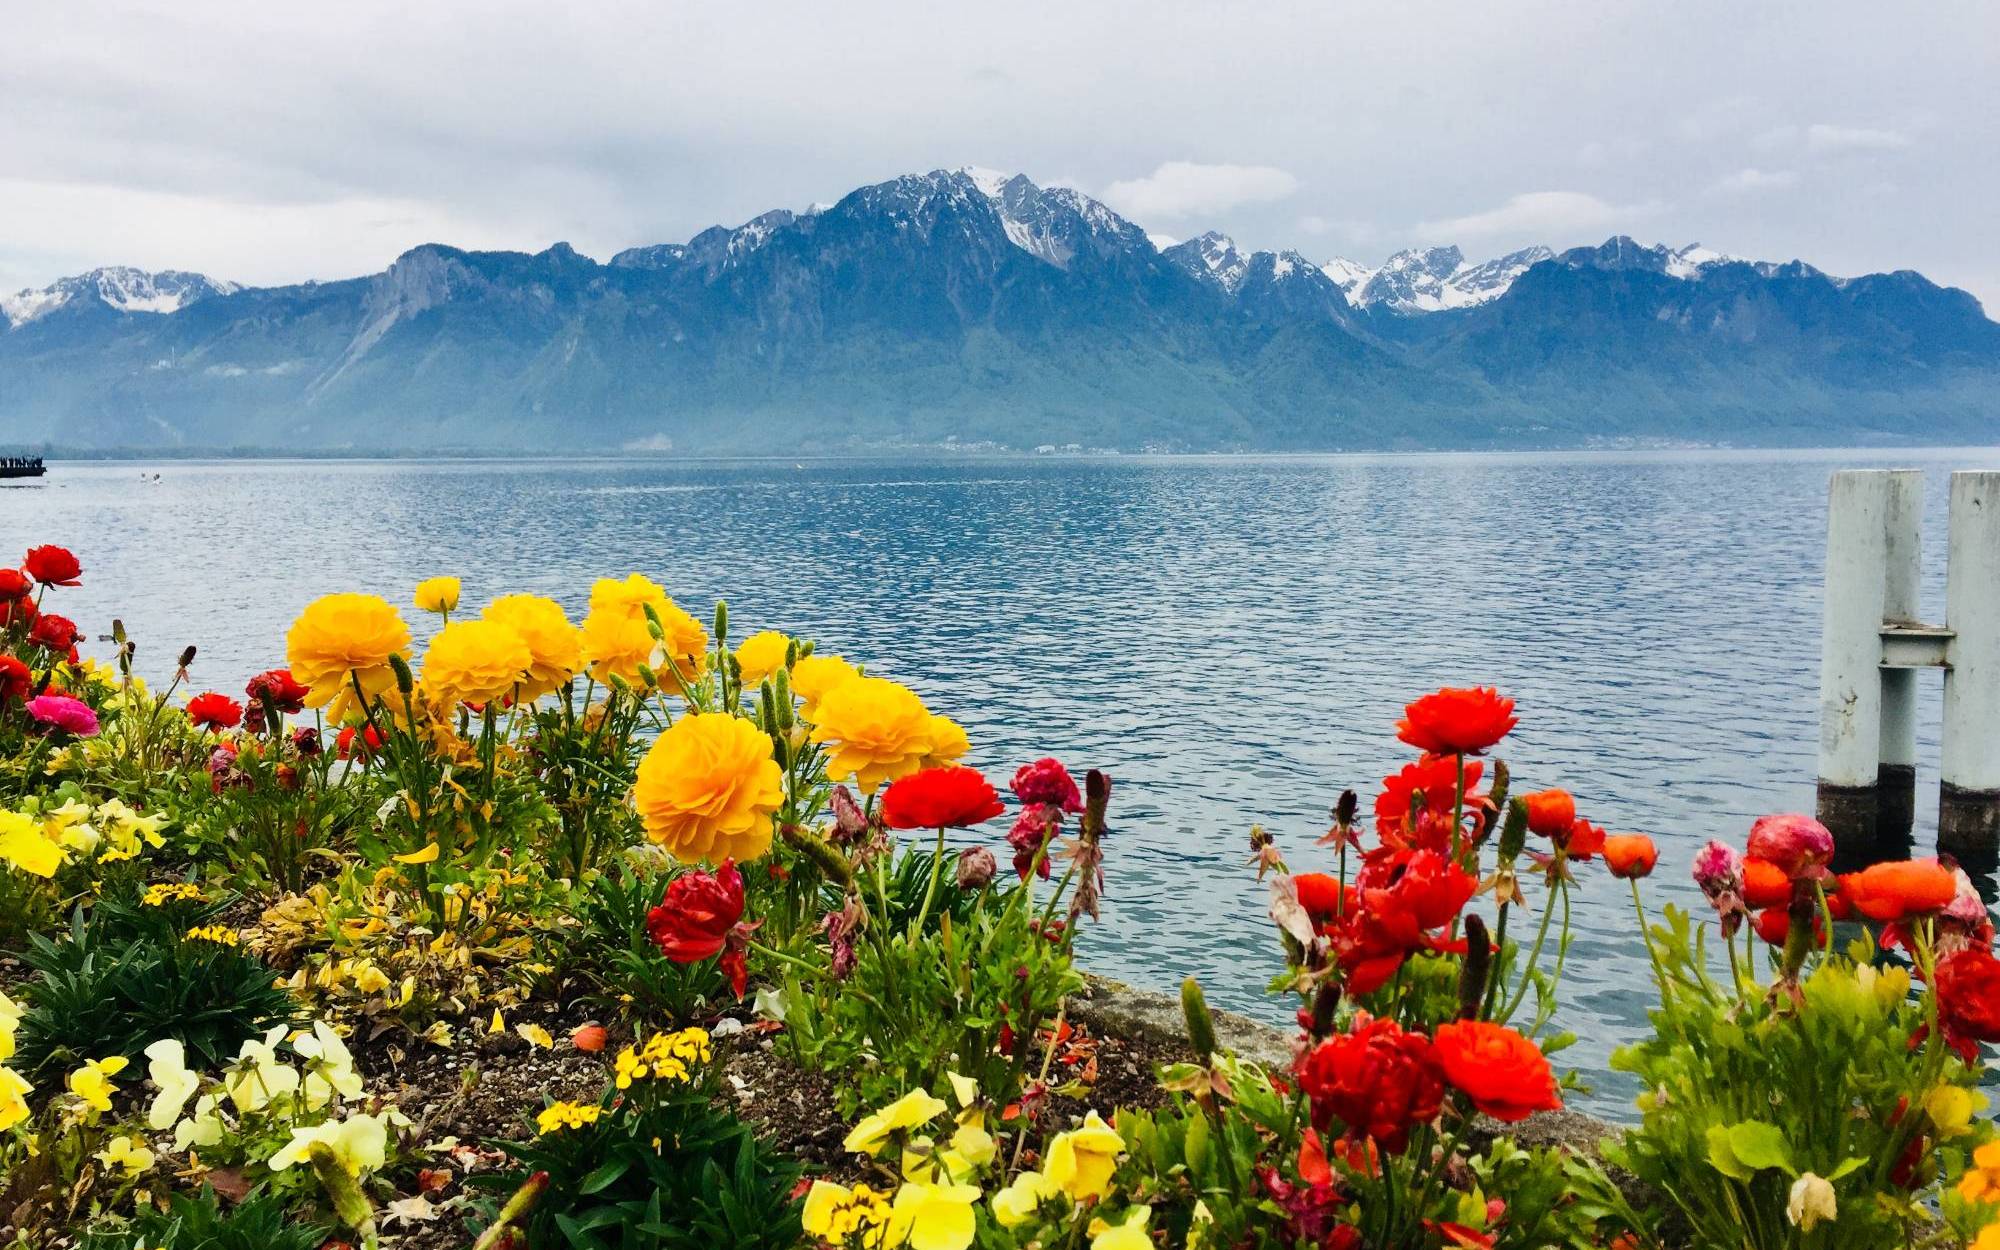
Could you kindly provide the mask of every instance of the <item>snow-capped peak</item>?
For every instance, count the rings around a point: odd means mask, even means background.
[[[1358,291],[1374,275],[1375,270],[1350,259],[1335,256],[1320,266],[1321,271],[1352,300]]]
[[[113,266],[62,279],[40,290],[25,289],[11,295],[0,295],[0,315],[9,327],[17,328],[78,300],[95,300],[115,310],[128,313],[170,314],[209,296],[230,294],[242,288],[236,283],[209,279],[205,275],[173,270],[153,273],[131,267]]]
[[[1000,198],[1008,184],[1016,176],[976,165],[968,165],[960,168],[959,172],[967,176],[980,191],[992,198]]]

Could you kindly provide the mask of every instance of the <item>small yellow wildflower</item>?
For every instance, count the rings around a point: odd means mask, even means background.
[[[603,1113],[598,1105],[556,1101],[547,1106],[537,1117],[537,1128],[540,1133],[545,1134],[564,1129],[577,1129],[597,1122]]]
[[[187,930],[184,936],[184,940],[210,943],[218,945],[234,947],[241,943],[236,930],[220,924],[194,927]]]
[[[199,887],[189,883],[174,882],[149,885],[141,898],[142,905],[149,907],[160,907],[175,901],[206,902],[206,897]]]
[[[692,1080],[692,1065],[709,1063],[712,1058],[711,1038],[706,1030],[695,1027],[668,1034],[655,1034],[638,1048],[626,1046],[614,1060],[615,1085],[619,1089],[629,1089],[635,1080],[654,1079],[688,1083]]]

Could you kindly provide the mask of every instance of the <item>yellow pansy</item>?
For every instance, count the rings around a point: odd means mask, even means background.
[[[0,1132],[4,1132],[25,1120],[30,1113],[25,1097],[31,1092],[31,1084],[10,1068],[0,1065]]]
[[[352,1053],[333,1027],[322,1021],[314,1021],[311,1032],[292,1040],[292,1049],[307,1062],[302,1088],[308,1107],[322,1108],[336,1096],[348,1099],[358,1098],[363,1092],[364,1082],[354,1065]]]
[[[111,1139],[102,1150],[98,1151],[95,1157],[109,1169],[121,1171],[127,1179],[141,1174],[151,1168],[155,1160],[155,1153],[145,1145],[143,1139],[135,1136],[121,1135]]]
[[[66,1080],[67,1088],[82,1101],[93,1113],[102,1114],[111,1111],[111,1095],[116,1091],[116,1083],[112,1078],[127,1066],[128,1062],[123,1056],[114,1056],[101,1060],[90,1060],[70,1073]]]
[[[784,666],[792,640],[780,631],[761,631],[745,639],[734,651],[734,657],[739,667],[742,681],[746,687],[755,687]]]
[[[0,859],[22,871],[43,878],[51,878],[66,859],[66,852],[61,844],[46,837],[36,822],[15,811],[0,808]]]
[[[1131,1208],[1119,1224],[1113,1225],[1100,1218],[1092,1220],[1088,1230],[1091,1236],[1090,1250],[1153,1250],[1154,1243],[1145,1230],[1150,1216],[1150,1207],[1142,1205]]]
[[[829,689],[818,703],[810,740],[831,747],[826,773],[831,780],[851,777],[864,792],[872,795],[883,784],[919,770],[933,749],[935,731],[931,716],[917,696],[902,685],[882,678],[858,677]]]
[[[1042,1172],[1029,1170],[1019,1173],[1007,1187],[994,1194],[991,1203],[995,1218],[1003,1228],[1013,1229],[1033,1219],[1043,1202],[1059,1196],[1059,1189]]]
[[[4,993],[0,991],[0,1063],[5,1061],[15,1054],[17,1026],[24,1015],[24,1009]]]
[[[898,1189],[892,1208],[889,1235],[890,1244],[906,1244],[917,1250],[965,1250],[971,1244],[976,1226],[974,1206],[981,1196],[979,1188],[970,1185],[906,1183]]]
[[[806,1196],[802,1216],[803,1230],[824,1244],[846,1247],[856,1237],[870,1250],[883,1245],[891,1213],[890,1194],[864,1184],[848,1187],[821,1179],[814,1181]]]
[[[1051,1143],[1046,1164],[1048,1178],[1068,1196],[1078,1201],[1105,1196],[1109,1191],[1118,1156],[1123,1150],[1123,1139],[1092,1110],[1081,1127],[1058,1135]]]
[[[188,1100],[196,1094],[201,1082],[199,1074],[186,1067],[184,1045],[177,1039],[168,1038],[156,1041],[146,1047],[144,1052],[148,1059],[148,1075],[157,1090],[148,1112],[148,1125],[156,1131],[164,1131],[176,1122]]]
[[[385,1164],[387,1145],[387,1124],[383,1117],[356,1113],[341,1121],[329,1121],[309,1127],[294,1127],[291,1131],[292,1140],[270,1157],[267,1166],[273,1171],[282,1171],[308,1160],[311,1146],[324,1145],[332,1154],[336,1162],[351,1176],[379,1169]]]
[[[877,1154],[892,1134],[923,1126],[948,1109],[946,1103],[918,1088],[894,1102],[862,1118],[845,1138],[844,1147],[847,1151],[872,1155]]]
[[[457,609],[461,594],[461,580],[452,576],[438,576],[425,579],[416,585],[413,598],[414,605],[421,610],[446,615]]]

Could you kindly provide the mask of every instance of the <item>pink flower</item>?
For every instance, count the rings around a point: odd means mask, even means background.
[[[1834,852],[1833,836],[1820,822],[1802,814],[1788,813],[1760,817],[1752,826],[1747,845],[1749,857],[1771,862],[1792,879],[1817,877]]]
[[[1083,801],[1077,785],[1060,762],[1052,758],[1044,758],[1018,769],[1011,782],[1011,789],[1023,804],[1039,804],[1051,806],[1064,813],[1075,814],[1083,811]]]
[[[53,729],[81,737],[93,736],[100,730],[96,713],[85,703],[69,696],[52,694],[44,694],[26,702],[25,707],[30,716]]]
[[[1014,851],[1014,867],[1021,879],[1025,880],[1045,840],[1053,836],[1060,827],[1061,809],[1045,804],[1028,804],[1018,815],[1006,839]],[[1043,855],[1038,870],[1041,877],[1046,879],[1051,875],[1049,856]]]
[[[1749,912],[1744,899],[1744,869],[1742,857],[1735,849],[1717,840],[1710,840],[1695,856],[1692,875],[1695,881],[1719,916],[1725,938],[1734,936]]]

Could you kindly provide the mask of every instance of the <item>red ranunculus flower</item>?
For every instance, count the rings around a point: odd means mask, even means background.
[[[1005,810],[995,791],[978,770],[964,767],[928,768],[892,782],[883,795],[881,809],[885,826],[896,829],[962,827],[977,824],[1000,814]]]
[[[51,613],[44,613],[35,619],[28,635],[28,641],[52,651],[66,653],[75,646],[80,637],[80,630],[75,622],[66,617]]]
[[[1325,1128],[1337,1118],[1350,1136],[1370,1138],[1385,1151],[1396,1154],[1405,1148],[1411,1128],[1436,1118],[1442,1105],[1444,1081],[1430,1043],[1421,1033],[1407,1032],[1390,1019],[1371,1019],[1360,1015],[1350,1031],[1322,1042],[1303,1056],[1297,1067],[1298,1082],[1310,1099],[1316,1127]]]
[[[1763,816],[1754,822],[1747,843],[1747,857],[1767,861],[1776,866],[1790,878],[1818,876],[1819,870],[1831,859],[1835,849],[1831,833],[1817,820],[1801,814],[1789,813]]]
[[[1607,836],[1603,828],[1579,816],[1558,839],[1568,857],[1573,860],[1589,860],[1603,851]]]
[[[190,698],[186,711],[190,722],[201,728],[218,730],[236,727],[242,720],[243,709],[239,703],[219,693],[207,692]]]
[[[1658,850],[1652,839],[1644,835],[1611,835],[1604,839],[1601,850],[1607,867],[1614,876],[1621,878],[1641,878],[1649,876],[1658,863]]]
[[[748,933],[741,925],[744,907],[742,876],[729,859],[714,872],[696,871],[684,873],[669,883],[661,904],[650,911],[646,923],[649,934],[669,960],[686,965],[721,955],[721,965],[739,999],[748,987],[745,960]]]
[[[1529,1040],[1510,1028],[1485,1021],[1466,1020],[1440,1025],[1435,1032],[1433,1047],[1447,1082],[1466,1093],[1479,1110],[1503,1122],[1516,1122],[1536,1112],[1558,1110],[1562,1106],[1558,1087],[1545,1054]]]
[[[1083,812],[1083,798],[1074,780],[1060,762],[1052,758],[1045,758],[1018,768],[1009,786],[1022,803],[1050,805],[1070,815]]]
[[[1435,851],[1421,850],[1388,859],[1376,859],[1364,865],[1357,878],[1366,912],[1393,930],[1408,933],[1411,949],[1423,944],[1418,931],[1438,929],[1451,922],[1477,890],[1477,879],[1450,860],[1449,856]]]
[[[1397,723],[1398,739],[1425,752],[1447,754],[1477,754],[1494,745],[1515,727],[1514,702],[1491,688],[1444,688],[1406,705],[1404,718]]]
[[[10,598],[0,597],[0,631],[16,625],[31,625],[40,613],[31,597]]]
[[[23,570],[36,581],[44,585],[75,586],[80,584],[81,567],[76,557],[68,550],[59,546],[45,545],[32,548],[25,555]]]
[[[1337,917],[1353,913],[1359,906],[1358,897],[1353,889],[1342,884],[1339,879],[1329,874],[1309,872],[1294,874],[1292,878],[1299,904],[1305,910],[1316,926],[1322,926]]]
[[[1747,857],[1742,861],[1743,901],[1749,908],[1756,909],[1784,906],[1790,899],[1792,892],[1791,882],[1782,869],[1768,861]]]
[[[0,599],[20,598],[25,597],[32,591],[32,581],[25,573],[17,569],[8,569],[0,568]]]
[[[1427,755],[1384,778],[1375,805],[1378,834],[1386,838],[1401,836],[1409,825],[1414,799],[1419,792],[1423,795],[1423,810],[1434,817],[1445,819],[1447,840],[1449,819],[1458,801],[1458,758],[1451,755]],[[1469,760],[1465,762],[1464,779],[1467,811],[1473,810],[1481,796],[1474,793],[1483,773],[1483,762]]]
[[[247,698],[279,713],[296,714],[303,711],[305,699],[310,690],[295,679],[288,668],[279,668],[264,672],[250,679],[246,686]]]
[[[1839,878],[1839,893],[1857,913],[1879,922],[1896,922],[1912,915],[1941,910],[1953,902],[1957,894],[1957,875],[1934,859],[1883,862]]]
[[[27,665],[15,656],[0,653],[0,704],[25,701],[33,686],[33,674]]]
[[[1531,832],[1553,838],[1566,834],[1575,822],[1577,814],[1574,798],[1567,790],[1552,788],[1521,795],[1528,810],[1528,827]]]
[[[335,743],[337,756],[344,760],[353,755],[366,760],[383,746],[383,738],[380,732],[372,726],[360,727],[348,726],[342,728],[336,737]]]
[[[1946,1040],[1970,1065],[1979,1063],[1979,1043],[2000,1041],[2000,961],[1988,950],[1968,946],[1939,961],[1936,971],[1936,986],[1942,1029]]]

